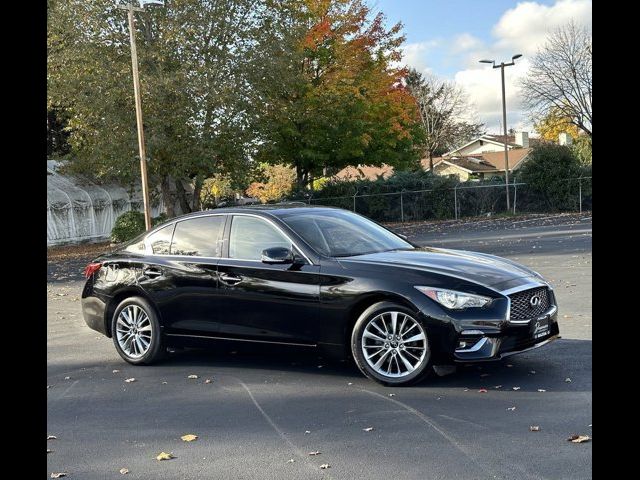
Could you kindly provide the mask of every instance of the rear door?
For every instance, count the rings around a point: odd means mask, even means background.
[[[317,339],[319,296],[319,266],[311,263],[293,244],[292,240],[274,222],[259,216],[236,214],[231,218],[226,230],[224,255],[220,260],[218,266],[220,316],[219,321],[221,336],[271,342],[314,344]],[[261,251],[274,247],[293,248],[301,262],[294,264],[266,264],[261,261]]]
[[[149,294],[159,309],[166,332],[172,335],[213,335],[219,330],[217,309],[213,307],[212,299],[216,298],[218,285],[216,268],[222,249],[222,236],[227,217],[223,214],[217,214],[184,219],[174,224],[169,243],[167,239],[170,230],[149,236],[149,246],[153,252],[148,263],[143,270],[140,284]]]

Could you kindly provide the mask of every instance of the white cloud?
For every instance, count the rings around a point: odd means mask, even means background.
[[[458,35],[454,38],[450,49],[452,53],[459,53],[466,52],[470,50],[477,50],[483,46],[483,42],[479,39],[468,33],[465,33]]]
[[[558,0],[552,5],[545,5],[532,1],[522,2],[505,12],[492,30],[495,41],[492,45],[486,46],[479,44],[477,48],[472,48],[461,52],[461,61],[466,68],[457,72],[454,76],[455,81],[465,89],[477,108],[481,121],[485,122],[488,130],[498,132],[502,121],[501,90],[500,71],[484,64],[479,64],[478,60],[486,58],[498,61],[509,61],[512,55],[519,53],[525,55],[516,61],[515,66],[505,68],[505,79],[507,102],[507,122],[509,128],[533,130],[521,108],[518,80],[526,75],[529,65],[529,60],[544,43],[547,36],[551,31],[571,21],[582,26],[591,27],[592,0]]]
[[[427,54],[434,48],[440,45],[440,40],[430,40],[422,42],[406,44],[403,48],[403,58],[402,63],[414,68],[421,73],[430,73],[431,69],[427,63]]]
[[[502,120],[502,104],[500,70],[492,68],[488,65],[480,66],[456,72],[454,81],[465,90],[478,113],[479,119],[486,124],[487,129],[493,133],[498,133]],[[505,68],[505,87],[507,110],[507,119],[508,127],[517,129],[530,128],[521,112],[520,93],[518,85],[518,80],[525,75],[528,68],[528,61],[524,60],[511,67]]]
[[[559,0],[554,4],[550,6],[531,1],[519,3],[515,8],[507,10],[493,29],[492,33],[497,39],[496,46],[498,50],[509,50],[513,52],[532,55],[542,46],[548,33],[553,30],[572,21],[579,25],[591,27],[592,5],[592,0]]]

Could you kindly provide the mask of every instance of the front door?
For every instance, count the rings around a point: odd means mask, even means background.
[[[219,316],[220,335],[226,337],[290,343],[314,344],[317,337],[317,314],[319,303],[319,267],[307,260],[293,247],[292,242],[276,225],[261,217],[241,214],[237,214],[232,217],[228,235],[228,247],[218,264],[220,318]],[[261,261],[262,250],[273,247],[293,248],[300,261],[293,264],[266,264]]]

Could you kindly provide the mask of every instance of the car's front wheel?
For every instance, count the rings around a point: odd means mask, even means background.
[[[357,320],[352,333],[351,344],[352,353],[357,365],[366,376],[380,383],[390,386],[402,386],[416,382],[427,373],[431,356],[429,341],[424,324],[415,312],[401,305],[389,302],[379,302],[366,309]]]
[[[115,310],[112,322],[112,336],[117,351],[124,360],[134,365],[150,364],[159,359],[163,350],[160,328],[157,316],[153,308],[143,297],[129,297],[122,301]]]

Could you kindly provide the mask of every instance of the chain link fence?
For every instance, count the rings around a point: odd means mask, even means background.
[[[449,188],[423,189],[378,193],[355,192],[350,196],[308,198],[306,202],[312,205],[320,205],[337,207],[354,211],[380,222],[407,222],[440,219],[455,219],[504,213],[534,213],[558,211],[576,211],[581,213],[585,210],[590,211],[592,204],[592,176],[563,179],[554,189],[542,191],[525,183],[515,181],[508,185],[510,208],[507,209],[506,196],[507,186],[503,183],[469,185],[469,182]]]

